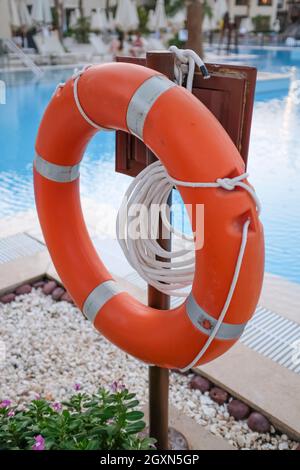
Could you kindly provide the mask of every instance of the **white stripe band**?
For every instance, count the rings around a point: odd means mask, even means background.
[[[98,313],[108,301],[121,292],[118,288],[115,281],[107,281],[97,286],[91,293],[90,293],[85,302],[83,308],[83,314],[87,317],[85,318],[89,319],[93,324],[95,320]]]
[[[197,329],[208,336],[210,336],[217,323],[218,320],[211,316],[200,307],[197,303],[192,294],[191,293],[187,300],[186,306],[186,310],[190,320]],[[231,324],[223,322],[220,326],[215,337],[216,339],[225,340],[229,340],[236,339],[240,338],[247,324],[248,323],[238,324]]]
[[[145,121],[149,112],[156,101],[163,93],[177,85],[162,75],[158,75],[152,77],[144,82],[138,89],[132,97],[128,107],[127,116],[127,126],[131,133],[143,140],[143,133]]]
[[[36,155],[34,161],[34,165],[37,172],[44,177],[49,180],[60,183],[68,183],[74,181],[79,177],[80,173],[80,164],[73,166],[66,166],[54,164],[47,161],[38,155]]]

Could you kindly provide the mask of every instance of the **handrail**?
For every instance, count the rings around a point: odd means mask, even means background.
[[[5,38],[4,43],[6,46],[10,51],[15,53],[23,63],[25,65],[39,78],[41,78],[44,72],[41,69],[41,68],[36,65],[32,58],[24,53],[20,47],[18,47],[12,39],[6,39]]]

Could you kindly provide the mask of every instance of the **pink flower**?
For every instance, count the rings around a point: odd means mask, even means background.
[[[75,391],[77,391],[81,390],[81,385],[79,383],[75,383],[74,387]]]
[[[0,408],[3,408],[1,409],[7,408],[11,405],[11,401],[9,400],[3,400],[0,404]]]
[[[117,392],[125,390],[126,387],[125,386],[121,381],[122,380],[118,380],[118,381],[113,382],[111,386],[110,387],[110,388],[113,393],[117,393]]]
[[[45,439],[40,435],[34,437],[35,441],[35,443],[32,447],[32,450],[39,451],[41,451],[45,450]]]
[[[57,412],[61,411],[62,407],[61,403],[57,402],[55,403],[54,403],[51,405],[53,410]]]
[[[15,412],[12,410],[11,409],[8,413],[8,417],[12,417],[15,416]]]

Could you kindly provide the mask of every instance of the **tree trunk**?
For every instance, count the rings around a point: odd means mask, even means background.
[[[63,26],[64,16],[63,18],[64,13],[63,2],[62,4],[61,0],[55,0],[55,7],[57,12],[58,18],[58,33],[60,41],[64,40],[63,39]]]
[[[203,0],[188,0],[187,5],[187,18],[188,40],[186,46],[190,49],[194,50],[197,54],[203,57],[203,42],[202,33],[203,11]]]
[[[82,18],[84,17],[83,3],[83,0],[79,0],[79,4],[78,5],[81,19]]]

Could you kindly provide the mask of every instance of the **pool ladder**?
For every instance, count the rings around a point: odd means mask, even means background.
[[[4,45],[6,46],[8,50],[16,54],[23,64],[29,68],[34,74],[37,78],[41,78],[43,76],[43,72],[40,67],[37,66],[31,57],[24,53],[21,48],[17,46],[13,40],[9,39],[5,39],[4,41]]]

